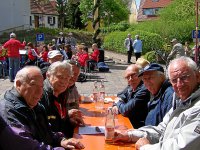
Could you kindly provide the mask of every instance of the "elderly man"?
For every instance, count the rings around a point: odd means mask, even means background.
[[[65,61],[61,62],[57,61],[59,62],[55,62],[49,66],[47,73],[47,77],[44,81],[43,97],[42,98],[41,102],[44,106],[47,112],[49,122],[50,122],[52,130],[56,132],[60,131],[64,133],[67,137],[72,137],[73,135],[74,127],[71,122],[70,119],[71,119],[68,113],[67,107],[67,98],[69,93],[65,90],[68,88],[69,82],[72,76],[72,66],[68,63]]]
[[[174,105],[171,109],[166,115],[161,123],[157,126],[149,126],[143,127],[137,130],[130,130],[122,134],[118,133],[118,139],[131,141],[136,142],[136,148],[142,150],[150,150],[148,149],[155,150],[161,149],[180,150],[195,150],[199,149],[200,145],[200,128],[200,96],[200,92],[199,83],[200,75],[195,62],[187,57],[181,57],[171,61],[168,68],[168,74],[176,95],[174,98]]]
[[[137,62],[137,59],[141,57],[142,51],[142,41],[140,39],[139,35],[137,35],[136,34],[135,39],[133,43],[133,48],[136,59]]]
[[[178,39],[172,39],[172,41],[171,42],[173,47],[172,50],[168,56],[167,61],[168,59],[168,62],[174,58],[179,58],[177,57],[185,56],[185,51],[183,45],[176,40]]]
[[[163,118],[167,112],[168,112],[172,105],[172,96],[174,91],[168,79],[167,80],[164,74],[164,70],[163,67],[158,64],[154,63],[152,63],[145,67],[141,73],[138,75],[141,76],[145,86],[151,93],[152,94],[152,98],[148,104],[148,114],[145,121],[145,125],[158,125],[163,119]]]
[[[50,128],[47,118],[45,109],[42,105],[38,103],[42,95],[43,89],[43,78],[41,72],[39,68],[35,66],[27,66],[22,69],[17,73],[14,84],[14,87],[6,92],[0,102],[0,108],[1,114],[4,118],[6,122],[15,129],[16,133],[28,139],[33,143],[37,145],[36,147],[42,149],[50,149],[53,147],[61,146],[65,148],[78,148],[80,149],[84,147],[78,140],[74,139],[70,139],[66,140],[64,135],[62,133],[56,132],[53,133]]]
[[[19,50],[20,48],[24,48],[26,43],[25,41],[22,43],[20,43],[20,41],[16,39],[16,35],[15,33],[11,33],[10,36],[10,40],[7,41],[3,46],[3,48],[7,49],[7,53],[9,64],[9,74],[10,82],[14,82],[14,79],[16,75],[17,71],[19,71],[20,67],[20,55]]]
[[[125,71],[125,79],[127,80],[128,84],[128,86],[121,92],[117,94],[118,99],[115,103],[113,107],[113,111],[117,114],[118,112],[122,114],[124,116],[128,117],[132,124],[134,128],[138,128],[143,126],[146,124],[144,123],[148,112],[147,103],[149,102],[150,98],[150,93],[146,88],[143,83],[140,77],[138,77],[139,71],[141,69],[138,65],[132,64],[133,65],[129,65]]]
[[[133,43],[133,39],[131,38],[131,34],[128,34],[127,37],[124,42],[124,46],[126,47],[127,51],[127,56],[128,54],[127,59],[127,63],[132,63],[131,60],[132,55],[133,51],[133,45],[132,47]]]

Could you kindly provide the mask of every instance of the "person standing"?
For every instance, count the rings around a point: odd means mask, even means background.
[[[173,47],[172,50],[169,55],[167,59],[168,62],[173,59],[176,58],[183,56],[185,56],[185,51],[183,45],[180,43],[179,43],[177,39],[172,39],[172,41],[171,42]]]
[[[57,44],[56,42],[57,46],[58,47],[61,45],[65,45],[65,40],[66,40],[63,34],[63,32],[61,32],[60,31],[59,36],[57,40]]]
[[[133,45],[133,39],[131,38],[131,34],[128,34],[127,38],[125,40],[124,45],[127,49],[128,58],[127,59],[127,63],[132,63],[131,61],[132,51],[133,53],[133,48],[132,43]]]
[[[141,57],[142,51],[142,41],[140,39],[139,35],[137,35],[136,34],[135,39],[133,43],[134,54],[135,54],[136,60],[137,62],[137,59]]]
[[[20,56],[19,49],[23,49],[24,48],[26,43],[25,40],[22,44],[19,40],[16,40],[16,35],[15,33],[11,33],[10,36],[10,40],[7,41],[3,46],[3,47],[7,49],[7,53],[9,64],[9,74],[10,82],[14,82],[14,78],[15,78],[17,72],[19,71],[20,67]]]

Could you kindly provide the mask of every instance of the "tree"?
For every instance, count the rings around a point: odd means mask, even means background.
[[[67,8],[67,1],[65,0],[57,0],[57,9],[59,16],[58,15],[59,19],[59,26],[63,31],[64,25],[64,24]]]
[[[129,11],[127,6],[124,0],[103,0],[100,2],[99,13],[100,19],[103,19],[105,23],[105,25],[109,25],[112,21],[112,23],[117,23],[124,20],[127,20],[128,18]],[[82,13],[82,14],[81,18],[83,23],[85,24],[90,20],[88,19],[93,18],[92,13],[94,5],[94,4],[93,0],[81,0],[80,3],[79,7]]]

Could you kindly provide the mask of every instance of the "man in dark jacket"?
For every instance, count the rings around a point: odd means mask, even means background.
[[[61,146],[65,148],[82,148],[84,147],[78,140],[74,139],[65,139],[64,133],[57,132],[53,133],[49,125],[44,107],[38,103],[42,95],[43,89],[43,78],[41,72],[39,68],[35,66],[27,66],[18,72],[15,79],[14,87],[6,92],[3,96],[2,100],[0,102],[0,110],[2,116],[9,125],[13,127],[18,128],[18,132],[16,133],[27,138],[31,141],[38,141],[38,147],[47,147],[46,148]]]
[[[145,121],[145,125],[153,125],[155,126],[159,124],[163,119],[165,115],[170,109],[172,106],[172,99],[174,91],[168,79],[167,80],[164,74],[164,70],[163,67],[158,64],[154,63],[152,63],[145,67],[141,73],[140,72],[139,77],[142,77],[142,79],[146,88],[151,92],[152,96],[152,98],[148,104],[148,114]]]
[[[70,78],[71,80],[72,72],[72,66],[68,63],[65,61],[61,62],[55,62],[49,66],[47,73],[47,77],[44,81],[43,98],[42,96],[41,102],[44,106],[47,112],[48,117],[48,121],[50,122],[52,130],[56,132],[60,131],[64,133],[66,137],[72,137],[73,135],[74,127],[72,123],[71,124],[71,119],[68,113],[67,107],[67,103],[68,91],[66,91]]]
[[[125,79],[127,80],[128,84],[128,86],[121,92],[117,94],[118,99],[117,102],[115,102],[113,109],[114,112],[117,113],[119,112],[120,113],[124,116],[128,117],[132,124],[134,128],[138,128],[143,126],[146,124],[144,123],[148,112],[147,105],[150,99],[150,92],[147,90],[142,81],[141,78],[138,77],[139,71],[141,68],[137,65],[133,64],[129,66],[128,66],[126,70],[125,71]]]

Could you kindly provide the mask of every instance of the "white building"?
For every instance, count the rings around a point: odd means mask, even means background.
[[[0,0],[1,5],[0,6],[0,21],[1,19],[0,28],[0,34],[2,34],[4,32],[9,32],[15,30],[28,29],[29,27],[30,9],[30,0]]]

